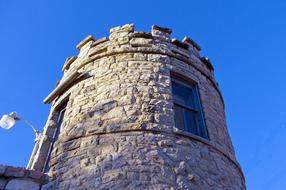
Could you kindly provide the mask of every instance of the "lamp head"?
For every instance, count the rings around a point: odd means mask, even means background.
[[[20,120],[19,119],[16,115],[17,115],[16,112],[13,112],[8,115],[3,115],[0,121],[0,127],[1,127],[5,129],[10,129],[15,124],[16,120]]]

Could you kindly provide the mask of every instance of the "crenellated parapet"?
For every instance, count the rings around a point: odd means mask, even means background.
[[[74,57],[68,59],[66,62],[69,66],[73,62],[75,63],[71,66],[71,70],[75,70],[94,60],[98,59],[105,56],[114,55],[122,53],[135,53],[137,52],[149,54],[158,54],[167,55],[179,60],[186,62],[195,67],[202,72],[208,77],[213,78],[213,68],[211,62],[205,62],[200,56],[199,51],[201,50],[200,46],[189,37],[185,37],[182,41],[171,37],[172,30],[168,28],[165,28],[154,25],[151,32],[139,32],[134,30],[134,24],[128,24],[126,25],[117,27],[110,29],[110,34],[108,38],[104,37],[96,40],[90,35],[80,42],[77,47],[80,51],[80,55],[83,55],[83,51],[87,57],[84,63],[78,64]]]
[[[217,85],[214,79],[214,69],[209,58],[200,56],[201,47],[193,40],[189,37],[185,36],[183,40],[179,40],[171,37],[172,30],[168,28],[160,27],[156,25],[152,26],[151,32],[143,32],[135,31],[135,26],[132,24],[125,24],[127,25],[111,28],[109,38],[105,37],[95,40],[93,36],[89,35],[78,44],[77,48],[80,52],[78,56],[74,56],[67,59],[63,67],[63,72],[68,74],[76,71],[93,61],[105,57],[120,54],[132,54],[136,53],[157,54],[165,55],[171,58],[175,62],[177,61],[187,63],[203,74],[206,78],[210,80],[218,92],[219,94],[221,94]],[[223,101],[222,95],[220,95],[222,101]]]

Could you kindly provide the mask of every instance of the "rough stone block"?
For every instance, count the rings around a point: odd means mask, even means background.
[[[201,48],[195,41],[190,38],[186,36],[185,36],[182,41],[185,43],[189,44],[193,46],[199,51],[201,50]]]
[[[34,179],[41,179],[42,178],[44,174],[42,172],[38,171],[29,171],[29,177],[33,178]]]
[[[159,31],[160,31],[169,35],[173,32],[172,31],[170,28],[165,27],[161,27],[157,25],[153,25],[152,27],[152,31],[156,30]]]
[[[7,182],[8,181],[4,179],[0,179],[0,190],[4,190]]]
[[[92,35],[89,35],[79,43],[76,47],[79,51],[85,44],[86,44],[91,41],[95,41],[95,40]]]
[[[0,176],[4,175],[6,168],[6,166],[2,165],[0,165]]]
[[[24,177],[25,173],[25,169],[24,168],[12,167],[8,166],[5,173],[5,176],[10,177]]]
[[[129,32],[127,33],[135,31],[134,30],[134,24],[125,24],[127,25],[119,26],[115,27],[110,29],[110,33],[119,32]]]
[[[40,187],[39,184],[35,183],[35,182],[23,180],[17,179],[13,179],[11,180],[10,180],[6,186],[5,190],[39,190]]]

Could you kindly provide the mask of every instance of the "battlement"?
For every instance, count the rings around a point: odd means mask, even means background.
[[[160,54],[170,56],[188,63],[193,65],[211,77],[212,77],[213,73],[213,67],[210,61],[207,62],[202,59],[200,55],[201,47],[193,40],[189,37],[185,36],[182,41],[175,38],[171,38],[172,30],[168,28],[155,25],[153,25],[150,32],[136,31],[134,24],[127,24],[122,26],[118,26],[110,29],[108,37],[104,37],[96,40],[92,35],[88,36],[80,42],[76,47],[80,52],[78,56],[74,56],[67,59],[63,67],[63,71],[67,71],[73,63],[76,63],[77,58],[84,57],[86,63],[105,56],[117,54],[122,53],[137,53],[135,52],[154,54]]]

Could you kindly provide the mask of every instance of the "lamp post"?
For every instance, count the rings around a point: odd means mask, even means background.
[[[16,112],[12,112],[8,115],[3,115],[0,121],[0,127],[1,127],[8,130],[9,129],[15,125],[16,121],[21,121],[25,123],[29,126],[31,127],[35,134],[35,141],[34,139],[35,145],[33,151],[28,164],[27,167],[27,169],[30,169],[33,162],[34,155],[35,155],[37,151],[39,146],[39,142],[41,138],[42,134],[39,130],[35,130],[37,129],[33,126],[33,124],[28,121],[23,119],[19,117],[18,117]]]

